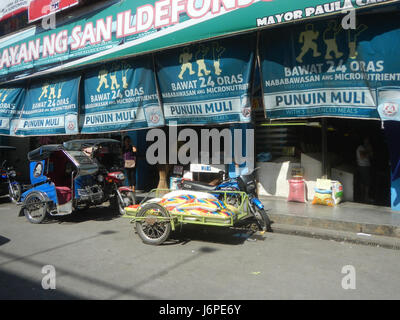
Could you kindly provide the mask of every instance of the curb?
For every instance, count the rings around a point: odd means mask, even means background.
[[[311,217],[301,217],[282,213],[272,212],[268,212],[269,217],[278,224],[300,226],[339,231],[370,234],[379,236],[392,237],[400,240],[400,228],[394,225],[372,224],[357,222],[335,220]]]
[[[396,250],[400,250],[400,239],[392,237],[378,236],[369,234],[361,233],[356,233],[343,231],[324,229],[319,228],[273,223],[272,228],[274,233],[283,234],[294,235],[325,240],[331,240],[339,242],[344,242],[365,245],[379,247]]]

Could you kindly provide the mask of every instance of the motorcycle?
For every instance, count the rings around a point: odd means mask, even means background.
[[[121,146],[119,141],[112,139],[84,139],[80,140],[72,140],[64,143],[64,147],[68,150],[80,150],[84,152],[99,165],[99,169],[95,177],[103,192],[103,202],[109,201],[111,206],[117,209],[120,214],[124,214],[124,208],[128,206],[136,203],[134,192],[128,187],[124,186],[125,176],[122,170]]]
[[[272,231],[271,226],[271,222],[262,203],[258,198],[257,193],[255,173],[257,169],[255,169],[249,174],[243,174],[235,178],[227,179],[225,172],[220,171],[221,181],[218,185],[211,185],[206,183],[182,179],[178,185],[178,189],[183,190],[188,190],[208,192],[215,195],[217,197],[221,197],[221,193],[217,191],[224,191],[224,195],[227,203],[236,207],[241,203],[241,196],[236,192],[243,192],[248,195],[249,203],[249,210],[256,220],[259,228],[263,231]],[[231,193],[228,191],[234,191]]]
[[[8,167],[6,166],[7,160],[4,160],[0,168],[0,175],[2,182],[7,184],[8,188],[8,193],[9,197],[12,202],[16,203],[20,200],[22,192],[22,188],[21,184],[17,181],[16,180],[16,176],[17,176],[16,172],[12,166]]]
[[[10,151],[15,151],[17,147],[9,146],[0,146],[0,159],[6,159],[1,163],[0,170],[0,195],[8,195],[8,196],[12,202],[18,202],[24,189],[26,191],[25,185],[21,185],[16,179],[17,178],[17,174],[13,166],[7,166],[7,161]],[[17,159],[15,163],[18,163],[19,159]]]

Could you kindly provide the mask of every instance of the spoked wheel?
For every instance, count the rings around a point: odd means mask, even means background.
[[[231,205],[236,208],[240,208],[239,207],[241,203],[241,196],[237,194],[231,194],[233,195],[228,195],[226,199],[228,204]]]
[[[120,215],[124,215],[125,214],[125,210],[124,209],[129,206],[132,205],[136,204],[136,199],[133,191],[121,191],[120,190],[123,201],[122,203],[117,193],[116,193],[114,197],[116,202],[115,203],[117,207],[118,205],[118,211]]]
[[[144,219],[136,221],[136,230],[143,242],[147,244],[155,245],[159,245],[164,242],[168,238],[171,231],[171,226],[169,220],[162,220],[157,218],[163,217],[168,218],[169,214],[167,210],[163,207],[157,204],[147,204],[141,208],[137,214],[137,217],[144,217]]]
[[[261,231],[266,231],[271,232],[272,230],[271,226],[271,222],[267,214],[264,209],[254,208],[253,210],[255,218],[256,218],[257,222],[258,225]]]
[[[236,208],[239,208],[242,200],[241,195],[237,193],[229,193],[226,191],[237,191],[236,189],[226,188],[220,190],[227,192],[226,193],[226,203]],[[219,199],[224,202],[225,198],[224,194],[220,194]]]
[[[22,191],[21,185],[19,183],[15,182],[9,184],[9,196],[11,200],[11,201],[15,202],[19,202],[21,197]]]
[[[47,215],[47,205],[45,202],[45,198],[41,193],[37,192],[32,192],[25,198],[24,205],[24,213],[29,222],[36,224],[43,222]]]

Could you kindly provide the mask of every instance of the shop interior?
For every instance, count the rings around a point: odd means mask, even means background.
[[[312,193],[314,185],[310,182],[324,176],[329,179],[340,181],[343,185],[344,193],[344,201],[367,203],[382,206],[390,206],[390,156],[381,122],[376,120],[367,120],[328,118],[324,119],[316,119],[258,123],[256,130],[256,142],[257,166],[274,166],[280,168],[281,174],[270,175],[271,180],[276,179],[277,183],[272,188],[270,183],[261,183],[267,195],[285,196],[285,189],[279,193],[279,179],[290,179],[293,173],[292,169],[297,167],[308,182],[308,200],[312,199]],[[363,142],[365,138],[369,139],[372,147],[373,155],[371,159],[371,169],[369,193],[367,201],[361,191],[361,178],[357,168],[356,150]],[[264,172],[273,172],[273,168],[264,170]]]

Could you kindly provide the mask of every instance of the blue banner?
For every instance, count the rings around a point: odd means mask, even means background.
[[[22,106],[24,102],[26,92],[25,88],[0,88],[0,134],[10,135],[10,129],[11,123],[13,119],[18,117],[18,112],[19,106]]]
[[[19,117],[12,122],[11,129],[12,134],[23,136],[37,136],[67,134],[78,134],[78,100],[80,77],[61,79],[45,79],[32,83],[26,95],[24,103],[20,109]]]
[[[145,58],[124,61],[107,64],[88,72],[85,77],[84,82],[84,98],[83,113],[80,119],[81,133],[91,133],[130,130],[153,127],[164,126],[164,119],[157,95],[154,72],[152,66],[152,60],[149,56]]]
[[[255,37],[249,36],[232,39],[227,39],[198,44],[164,52],[158,55],[156,60],[158,77],[162,96],[165,118],[168,125],[188,125],[232,123],[245,123],[251,121],[250,86],[254,61]]]
[[[400,21],[392,15],[371,18],[367,16],[356,16],[357,25],[355,29],[343,30],[340,18],[304,24],[276,31],[272,30],[262,34],[260,53],[262,64],[264,99],[267,119],[288,118],[336,117],[379,119],[377,107],[381,100],[393,95],[393,87],[400,87],[400,71],[398,61],[400,49]],[[387,106],[388,110],[394,106]]]

